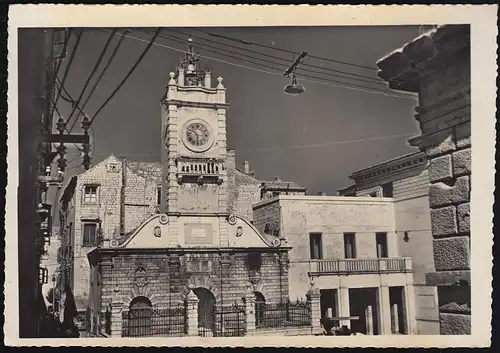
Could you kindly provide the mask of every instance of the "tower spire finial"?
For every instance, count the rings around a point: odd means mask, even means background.
[[[193,54],[193,39],[190,34],[188,41],[188,52],[191,54]]]

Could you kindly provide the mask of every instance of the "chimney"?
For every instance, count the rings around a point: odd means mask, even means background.
[[[120,194],[120,235],[124,235],[125,233],[125,196],[126,176],[126,172],[127,162],[126,158],[122,158],[122,173],[121,177],[122,181],[121,185]]]
[[[250,170],[249,163],[248,161],[244,161],[243,165],[244,169],[244,173],[248,175],[250,174]]]
[[[316,194],[319,196],[327,196],[326,192],[321,191]]]

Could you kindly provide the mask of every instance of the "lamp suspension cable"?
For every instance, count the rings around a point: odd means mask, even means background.
[[[318,78],[322,80],[320,81],[310,78],[317,78],[302,74],[302,80],[328,86],[348,89],[353,90],[362,91],[367,93],[380,94],[390,97],[414,100],[416,99],[415,95],[396,93],[392,91],[378,89],[378,88],[359,85],[338,81],[330,80],[323,78]],[[224,63],[233,66],[255,71],[277,76],[282,76],[282,73],[275,72],[279,69],[272,67],[275,71],[270,71],[229,61],[200,54],[199,57],[217,62]],[[160,43],[156,43],[153,45],[182,53],[187,53],[187,51],[166,45]],[[147,40],[139,37],[128,35],[123,35],[127,38],[143,42],[147,42]],[[104,31],[109,31],[106,29],[100,28]],[[248,60],[238,59],[249,62]],[[262,66],[267,66],[263,64],[259,64]]]

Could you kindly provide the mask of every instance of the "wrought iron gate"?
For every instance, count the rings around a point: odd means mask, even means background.
[[[219,308],[215,309],[212,311],[203,311],[199,317],[199,327],[198,331],[200,336],[207,337],[235,337],[244,336],[246,333],[246,318],[245,309],[237,305],[232,305],[231,307]]]
[[[182,305],[174,308],[164,309],[148,308],[142,309],[133,309],[122,312],[122,337],[139,337],[162,336],[182,336],[186,334],[186,308]]]

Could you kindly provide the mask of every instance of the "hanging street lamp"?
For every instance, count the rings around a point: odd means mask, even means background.
[[[298,83],[295,72],[296,69],[307,55],[307,52],[302,52],[296,60],[292,64],[284,73],[284,77],[291,77],[291,84],[284,87],[284,92],[290,95],[297,96],[305,91],[305,87]]]

